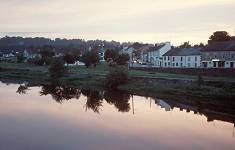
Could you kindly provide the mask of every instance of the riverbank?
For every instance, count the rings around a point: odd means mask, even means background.
[[[235,77],[217,77],[203,76],[203,84],[199,86],[198,83],[198,75],[187,75],[167,73],[159,72],[134,70],[130,70],[129,73],[130,80],[127,84],[119,86],[118,89],[124,90],[132,93],[136,93],[144,95],[176,95],[193,96],[199,98],[210,98],[235,99]],[[108,65],[104,64],[99,64],[96,68],[76,67],[70,67],[69,72],[66,76],[60,79],[61,84],[73,86],[78,87],[90,87],[104,89],[104,85],[106,77],[110,69]],[[22,64],[0,63],[0,78],[6,78],[31,80],[43,83],[51,80],[48,72],[48,68],[44,66],[35,66],[27,64]]]

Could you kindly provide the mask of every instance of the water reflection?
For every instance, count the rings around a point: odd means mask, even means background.
[[[1,133],[0,138],[0,149],[33,149],[37,150],[46,149],[69,149],[73,150],[80,149],[87,149],[91,150],[102,149],[121,149],[140,150],[144,149],[148,150],[163,149],[167,150],[172,149],[184,150],[191,149],[214,149],[218,150],[225,149],[234,149],[234,121],[235,111],[234,102],[230,102],[222,100],[206,101],[201,100],[182,99],[178,97],[173,98],[141,96],[134,95],[120,91],[109,91],[93,89],[82,89],[71,87],[63,86],[57,83],[40,85],[28,83],[22,83],[8,85],[0,83],[0,129]]]
[[[129,112],[131,108],[129,103],[131,103],[134,115],[134,105],[133,98],[131,102],[129,102],[132,96],[131,94],[121,91],[116,90],[114,91],[109,91],[89,89],[80,89],[72,87],[64,86],[61,85],[56,82],[52,82],[51,84],[47,84],[41,85],[40,95],[51,95],[53,99],[57,102],[62,104],[64,100],[67,101],[73,99],[80,99],[81,94],[86,97],[86,101],[84,107],[86,111],[91,110],[99,114],[102,109],[103,104],[104,100],[109,104],[114,106],[120,112]],[[235,110],[234,103],[230,104],[231,103],[224,103],[224,101],[221,102],[215,101],[216,103],[213,104],[209,103],[202,103],[196,100],[194,104],[192,101],[180,101],[164,99],[164,100],[157,98],[150,98],[154,100],[156,105],[161,107],[166,111],[171,111],[175,108],[179,108],[181,112],[185,110],[188,113],[192,112],[195,114],[203,115],[207,117],[207,121],[210,122],[216,120],[218,120],[233,123],[235,126]],[[16,92],[20,94],[26,94],[29,89],[30,85],[26,84],[21,84],[18,88]],[[148,97],[145,98],[148,99]]]
[[[127,93],[120,91],[114,90],[116,91],[101,91],[90,89],[80,89],[72,87],[63,86],[57,83],[50,83],[52,84],[47,84],[41,85],[40,96],[46,95],[51,95],[53,99],[57,102],[62,104],[64,102],[62,101],[67,101],[71,99],[79,99],[81,94],[85,96],[86,97],[85,110],[93,110],[94,112],[99,113],[102,107],[102,104],[104,100],[111,105],[115,106],[119,112],[129,112],[130,108],[130,104],[129,102],[131,95]],[[17,93],[22,94],[27,94],[27,90],[29,90],[29,85],[20,85],[18,88]]]
[[[63,86],[56,84],[52,83],[54,84],[49,84],[43,85],[41,86],[41,90],[40,92],[41,96],[46,95],[51,95],[53,99],[59,103],[61,103],[65,100],[69,100],[75,98],[75,99],[79,99],[81,92],[80,90],[76,88]]]
[[[28,86],[26,85],[20,85],[16,92],[17,93],[22,94],[26,94],[27,91],[30,90]]]

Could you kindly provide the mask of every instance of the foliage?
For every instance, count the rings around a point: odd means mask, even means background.
[[[141,57],[141,51],[139,50],[135,50],[134,49],[133,54],[136,59],[140,59]]]
[[[180,48],[188,48],[192,47],[192,46],[189,41],[187,42],[185,42],[179,46],[177,47]]]
[[[115,61],[117,58],[119,54],[117,50],[112,49],[108,49],[105,51],[104,58],[107,62]]]
[[[17,58],[17,62],[20,63],[24,62],[26,58],[24,57],[22,53],[18,53],[16,56]]]
[[[70,54],[76,59],[74,60],[78,60],[79,59],[81,54],[81,50],[78,48],[74,46],[70,46]]]
[[[99,56],[98,52],[94,51],[88,51],[86,52],[82,55],[81,60],[86,66],[86,67],[90,67],[92,64],[95,68],[96,66],[99,62]]]
[[[67,53],[66,53],[63,58],[66,63],[69,64],[74,64],[76,60],[75,56],[71,54]]]
[[[49,68],[49,72],[51,77],[53,78],[57,78],[65,76],[64,75],[67,71],[66,66],[65,68],[64,63],[62,59],[56,58],[52,61],[52,62]]]
[[[28,63],[31,64],[33,64],[39,66],[43,66],[44,65],[44,61],[41,57],[37,56],[34,58],[28,59]]]
[[[119,85],[124,84],[128,82],[128,69],[124,66],[116,66],[112,68],[111,67],[110,71],[106,77],[106,82],[105,84],[107,88],[109,88],[114,89],[118,87]]]
[[[117,65],[127,65],[127,64],[130,58],[128,53],[127,55],[125,52],[125,54],[123,53],[124,54],[119,54],[119,55],[116,61]]]
[[[210,36],[210,40],[216,42],[218,42],[227,41],[231,39],[231,36],[227,33],[229,32],[223,31],[217,31],[213,33],[214,34]]]

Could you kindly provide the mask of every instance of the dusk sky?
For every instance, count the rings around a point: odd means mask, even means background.
[[[22,35],[29,36],[32,31],[31,35],[46,36],[53,38],[58,37],[73,38],[96,39],[124,41],[133,41],[157,43],[157,42],[170,41],[174,44],[179,44],[185,41],[189,41],[192,43],[206,42],[211,34],[217,30],[227,30],[231,35],[235,35],[235,0],[150,0],[0,0],[0,28],[1,36],[8,35]]]

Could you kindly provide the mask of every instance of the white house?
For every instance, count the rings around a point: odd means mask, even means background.
[[[70,67],[79,66],[85,66],[85,64],[84,63],[79,61],[75,61],[75,63],[73,64],[69,64],[65,63],[65,66],[72,66]]]
[[[142,61],[150,64],[154,66],[155,67],[162,67],[162,56],[171,49],[171,43],[169,42],[164,42],[166,43],[155,44],[155,45],[150,47],[147,49],[142,51],[141,55]]]
[[[190,47],[192,48],[178,48],[172,49],[163,55],[163,67],[166,68],[200,68],[201,66],[201,48],[196,47],[198,48]]]

